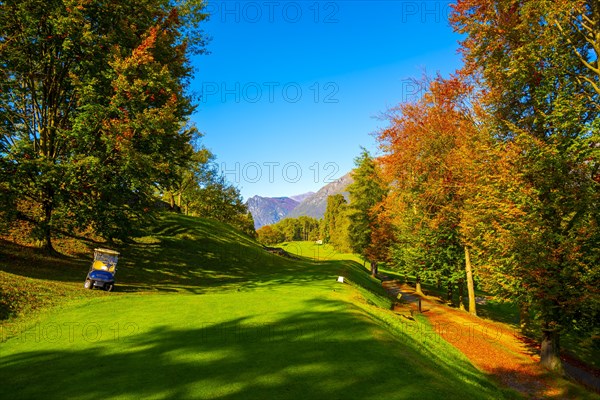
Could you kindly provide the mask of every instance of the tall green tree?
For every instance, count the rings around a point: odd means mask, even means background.
[[[169,182],[169,186],[160,188],[162,196],[169,205],[172,210],[177,209],[188,216],[192,203],[201,201],[201,191],[203,187],[211,183],[216,178],[216,171],[211,166],[215,156],[207,149],[199,145],[199,140],[202,136],[196,132],[193,142],[189,144],[189,152],[191,156],[186,164],[180,166],[176,166],[175,177]]]
[[[8,189],[22,206],[19,214],[35,224],[37,237],[45,250],[52,251],[52,230],[90,225],[107,238],[126,237],[134,224],[145,217],[151,209],[155,183],[165,184],[174,177],[175,166],[184,164],[189,157],[186,150],[191,134],[184,124],[193,107],[184,87],[191,75],[188,57],[191,52],[201,51],[203,45],[197,24],[204,19],[201,2],[194,0],[175,2],[167,0],[92,2],[73,0],[8,0],[0,3],[0,154],[3,168],[14,177]]]
[[[386,259],[385,254],[374,254],[373,247],[373,234],[376,228],[375,225],[378,221],[375,206],[381,202],[386,193],[386,188],[378,170],[378,166],[367,150],[363,148],[360,156],[355,159],[355,168],[352,173],[353,183],[349,185],[348,190],[350,197],[350,202],[348,208],[348,215],[350,222],[348,235],[352,251],[361,255],[364,259],[368,259],[372,264],[372,274],[376,273],[375,269],[376,263]]]
[[[347,211],[347,201],[341,193],[327,197],[327,205],[322,227],[323,231],[322,233],[325,243],[329,243],[341,252],[350,252],[351,250],[348,233],[350,222]]]
[[[220,174],[214,169],[207,175],[209,180],[193,185],[194,191],[194,196],[187,206],[189,214],[196,216],[213,219],[233,225],[251,237],[255,237],[254,221],[243,200],[238,188],[234,186],[226,180],[224,175]]]

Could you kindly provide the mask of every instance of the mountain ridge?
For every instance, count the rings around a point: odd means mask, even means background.
[[[275,223],[282,219],[293,209],[301,203],[289,197],[264,197],[256,195],[248,199],[246,203],[248,210],[253,215],[255,229],[258,229],[263,226]]]
[[[296,207],[288,213],[287,217],[293,218],[297,218],[301,216],[307,216],[319,219],[323,219],[327,206],[327,198],[332,195],[343,194],[347,201],[349,200],[349,193],[347,192],[347,188],[353,181],[351,174],[350,172],[324,186],[314,194],[309,196],[305,199]]]
[[[301,216],[306,216],[318,219],[323,218],[326,210],[327,202],[327,197],[337,194],[343,194],[347,201],[349,199],[349,195],[347,191],[347,186],[353,182],[350,172],[327,184],[316,192],[308,192],[303,194],[291,196],[269,197],[264,197],[256,195],[248,199],[246,204],[254,219],[256,229],[273,224],[285,218],[297,218]]]

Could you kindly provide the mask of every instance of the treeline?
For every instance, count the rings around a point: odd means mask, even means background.
[[[570,332],[583,337],[597,337],[600,332],[600,251],[600,73],[598,53],[600,46],[600,2],[587,0],[559,4],[535,1],[521,3],[459,0],[453,8],[452,24],[465,38],[462,44],[465,66],[450,78],[421,79],[422,97],[395,107],[387,112],[388,126],[377,135],[384,156],[372,161],[366,153],[358,163],[347,211],[350,226],[345,232],[353,249],[374,262],[389,262],[391,266],[420,280],[443,281],[452,287],[467,288],[469,299],[468,311],[476,315],[474,280],[497,298],[518,303],[523,326],[541,334],[541,363],[549,369],[560,369],[560,335]],[[371,179],[356,179],[357,173],[372,170]]]
[[[199,145],[200,134],[188,120],[195,106],[186,88],[193,75],[189,55],[204,52],[204,41],[200,25],[206,17],[201,0],[172,2],[168,0],[92,2],[78,3],[24,0],[2,3],[0,15],[0,76],[0,218],[5,224],[12,219],[26,220],[34,227],[32,234],[44,250],[53,252],[52,236],[58,231],[67,232],[91,230],[109,240],[129,238],[137,228],[147,223],[157,209],[157,200],[164,199],[188,212],[217,218],[248,227],[249,221],[238,192],[208,167],[211,155]]]
[[[302,216],[298,218],[286,218],[274,224],[261,227],[256,232],[259,242],[268,245],[272,245],[284,242],[297,241],[314,241],[321,240],[321,221],[311,217]]]

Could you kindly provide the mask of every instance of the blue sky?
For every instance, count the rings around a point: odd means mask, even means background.
[[[246,200],[253,195],[270,196],[288,196],[316,190],[351,170],[362,145],[377,155],[377,144],[373,134],[386,123],[377,117],[402,101],[418,96],[420,90],[409,79],[439,72],[446,76],[460,66],[460,57],[457,53],[459,36],[448,25],[449,2],[443,1],[211,1],[208,6],[211,17],[203,29],[212,39],[208,45],[209,54],[193,58],[196,74],[190,90],[202,96],[192,120],[205,135],[203,142],[217,157],[217,163],[228,179],[238,187]]]

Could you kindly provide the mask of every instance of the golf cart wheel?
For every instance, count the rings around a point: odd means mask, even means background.
[[[112,292],[114,288],[114,284],[110,284],[105,286],[105,290],[108,292]]]
[[[87,289],[93,289],[93,282],[91,280],[87,279],[86,280],[84,284],[84,288]]]

